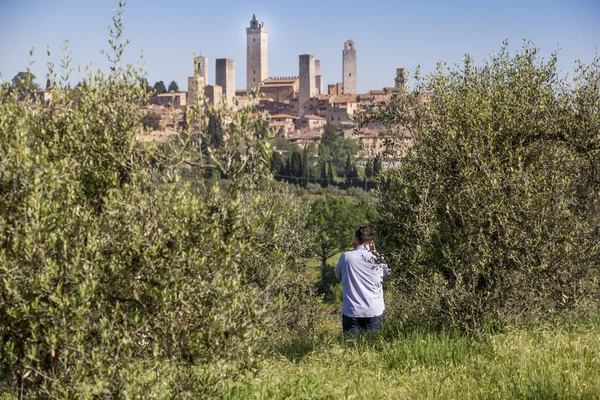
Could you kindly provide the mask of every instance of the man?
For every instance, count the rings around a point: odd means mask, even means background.
[[[380,262],[376,253],[371,227],[359,227],[356,232],[354,244],[354,251],[345,252],[341,256],[335,270],[336,277],[342,280],[343,290],[343,305],[342,309],[343,317],[342,325],[344,332],[351,332],[356,337],[360,336],[360,330],[375,331],[381,327],[384,308],[383,291],[383,277],[389,275],[389,269],[387,265]]]

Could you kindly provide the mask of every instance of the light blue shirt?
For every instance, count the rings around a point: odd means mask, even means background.
[[[367,247],[363,245],[358,245],[355,250],[343,253],[340,258],[335,270],[335,274],[337,278],[342,280],[343,290],[343,306],[342,311],[345,316],[359,318],[381,316],[385,308],[383,296],[383,277],[389,275],[389,269],[387,265],[379,262],[376,255],[369,251]]]

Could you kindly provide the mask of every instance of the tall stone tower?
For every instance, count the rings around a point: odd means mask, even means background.
[[[316,93],[315,74],[315,61],[313,55],[304,54],[299,56],[299,116],[301,117],[306,113],[305,106]]]
[[[407,73],[405,68],[397,68],[396,73],[395,83],[395,87],[398,88],[406,87],[407,85]]]
[[[356,75],[357,69],[357,58],[355,46],[353,40],[347,40],[344,45],[343,56],[343,94],[357,94],[357,79]]]
[[[320,70],[320,60],[315,60],[315,77],[316,93],[317,95],[322,94],[322,78]]]
[[[233,99],[235,96],[235,64],[233,59],[224,58],[224,59],[216,59],[215,77],[215,81],[216,85],[221,86],[224,95],[228,104],[232,104]]]
[[[194,75],[189,77],[188,78],[188,96],[187,101],[188,105],[194,104],[196,97],[196,93],[199,93],[204,90],[205,87],[208,83],[208,60],[206,57],[198,56],[194,58]]]
[[[247,90],[249,91],[256,86],[262,81],[268,78],[268,35],[267,30],[264,26],[263,22],[257,20],[255,14],[250,22],[250,27],[246,28],[247,38]]]

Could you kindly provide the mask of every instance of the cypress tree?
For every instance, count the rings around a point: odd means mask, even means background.
[[[284,170],[284,174],[282,174],[286,177],[284,179],[289,182],[291,183],[292,182],[291,173],[290,158],[292,157],[288,157],[286,163]]]
[[[346,160],[344,171],[345,178],[348,180],[350,177],[351,179],[352,171],[352,162],[350,154],[348,154]]]
[[[306,187],[308,182],[309,176],[309,169],[310,169],[308,161],[308,152],[306,147],[304,147],[302,155],[302,167],[303,171],[302,175],[301,184],[304,187]]]
[[[271,156],[270,165],[271,172],[275,175],[275,178],[282,173],[283,165],[283,161],[282,157],[278,152],[274,151]]]
[[[320,183],[322,187],[327,187],[328,185],[328,180],[325,161],[321,160],[321,166]]]
[[[373,161],[370,157],[366,164],[365,169],[365,178],[371,178],[373,175]]]
[[[379,155],[377,155],[374,160],[373,165],[373,176],[376,176],[380,174],[382,170],[382,163],[381,156]]]
[[[300,153],[295,150],[292,154],[290,165],[290,175],[294,177],[294,182],[300,183],[304,174],[303,168],[302,157]]]
[[[330,156],[328,164],[327,179],[328,184],[333,184],[334,180],[333,162],[333,158],[331,157]]]

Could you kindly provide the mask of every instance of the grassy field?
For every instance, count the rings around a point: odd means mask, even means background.
[[[470,339],[461,335],[408,332],[397,332],[389,337],[380,337],[365,343],[358,343],[330,334],[311,342],[292,343],[279,349],[272,357],[263,362],[258,373],[248,377],[242,382],[223,382],[221,389],[222,397],[230,399],[398,399],[405,398],[428,399],[506,399],[525,398],[529,399],[600,398],[600,327],[597,322],[557,328],[551,326],[516,328],[501,333],[489,334],[483,339]]]

